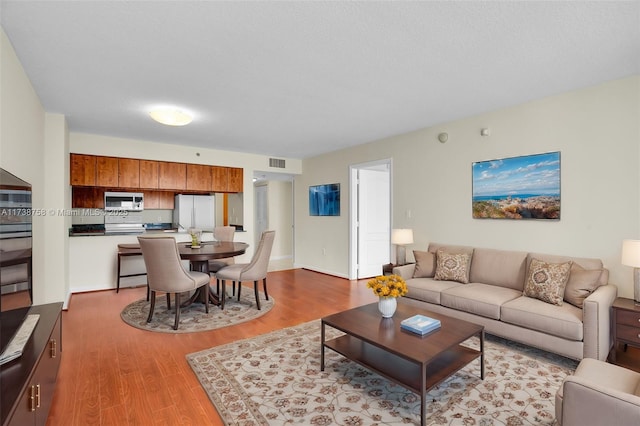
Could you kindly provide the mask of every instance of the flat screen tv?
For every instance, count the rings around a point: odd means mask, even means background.
[[[0,353],[2,352],[22,323],[32,303],[32,188],[30,184],[14,175],[8,171],[0,168],[0,337]]]
[[[340,216],[340,186],[339,182],[334,184],[327,184],[311,186],[309,188],[309,212],[311,216]]]

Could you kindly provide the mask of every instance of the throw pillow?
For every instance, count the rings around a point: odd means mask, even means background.
[[[549,263],[533,258],[530,263],[524,290],[524,295],[530,297],[536,298],[548,303],[560,306],[562,305],[565,288],[570,274],[572,263],[571,261],[563,263]]]
[[[414,270],[413,278],[430,278],[434,277],[436,266],[436,258],[435,254],[431,252],[427,252],[419,251],[414,250],[413,252],[416,263]]]
[[[582,308],[584,299],[590,295],[593,291],[599,287],[599,279],[603,271],[601,269],[593,270],[589,270],[582,268],[579,264],[574,263],[571,268],[569,277],[564,294],[564,300],[569,303],[577,307]]]
[[[471,255],[467,253],[447,253],[440,249],[436,252],[436,268],[434,278],[436,280],[445,280],[461,282],[465,284],[469,282],[469,278]]]

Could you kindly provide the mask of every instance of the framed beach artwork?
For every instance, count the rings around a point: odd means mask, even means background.
[[[473,218],[482,219],[525,219],[560,220],[560,152],[547,153],[477,162],[472,163],[472,210]]]
[[[311,186],[309,188],[309,214],[312,216],[340,216],[340,186],[339,182],[334,184],[327,184]]]

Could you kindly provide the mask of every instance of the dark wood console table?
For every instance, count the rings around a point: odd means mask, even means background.
[[[27,344],[21,357],[0,366],[0,402],[1,412],[0,423],[5,426],[45,425],[53,397],[60,361],[62,346],[61,316],[62,302],[28,307],[28,314],[39,314],[40,318]],[[11,311],[2,312],[2,323],[16,321]],[[24,311],[16,311],[17,320],[21,322]]]

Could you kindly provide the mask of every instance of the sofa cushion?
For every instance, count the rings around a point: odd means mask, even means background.
[[[546,302],[562,306],[565,287],[568,280],[571,268],[572,262],[570,261],[563,263],[549,263],[536,259],[532,259],[530,263],[524,288],[524,295],[530,297],[536,298]]]
[[[440,299],[441,305],[462,311],[498,320],[500,319],[500,309],[501,305],[509,301],[522,296],[522,291],[487,284],[477,283],[471,283],[469,284],[456,286],[443,290]]]
[[[471,255],[467,253],[449,253],[440,248],[436,254],[436,267],[434,279],[439,280],[447,280],[465,283],[469,283],[469,276],[471,259]]]
[[[523,291],[526,268],[527,253],[525,252],[477,248],[473,252],[473,256],[470,274],[470,282],[482,283],[511,288]]]
[[[596,288],[600,286],[600,277],[603,271],[602,269],[587,270],[578,265],[577,263],[572,264],[570,275],[564,293],[564,300],[573,305],[582,308],[584,299],[590,295]]]
[[[570,304],[564,304],[560,306],[547,303],[540,300],[523,296],[504,303],[501,308],[501,321],[571,340],[582,341],[584,336],[583,333],[582,310]]]
[[[604,269],[604,266],[601,260],[596,258],[587,258],[575,257],[537,253],[529,253],[527,259],[527,269],[530,261],[534,258],[551,263],[561,263],[569,261],[576,263],[582,267],[589,270],[596,269]],[[600,278],[600,285],[604,285],[608,284],[608,271],[607,274],[603,274]]]
[[[437,281],[431,278],[415,278],[406,280],[408,292],[406,297],[435,304],[441,304],[441,292],[447,289],[458,286],[462,286],[464,284],[452,281]]]
[[[416,264],[414,269],[413,278],[424,278],[422,277],[430,278],[434,277],[436,266],[436,257],[434,253],[430,252],[420,251],[415,250],[413,251]]]

